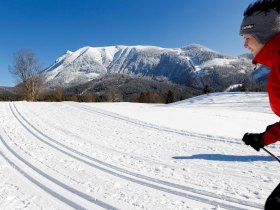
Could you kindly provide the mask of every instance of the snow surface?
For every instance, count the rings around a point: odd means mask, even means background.
[[[192,49],[198,51],[204,51],[217,53],[219,53],[215,51],[200,44],[194,44],[196,43],[192,44],[191,44],[181,48],[184,50],[187,50]]]
[[[279,164],[263,151],[258,152],[243,144],[240,140],[245,132],[262,132],[266,126],[280,120],[270,111],[267,94],[263,93],[215,93],[217,94],[204,95],[168,105],[156,104],[114,103],[84,103],[64,102],[60,103],[0,102],[0,209],[159,209],[196,209],[232,209],[237,210],[262,209],[266,198],[280,181]],[[268,147],[272,153],[279,154],[279,144],[275,144]]]
[[[235,89],[235,92],[238,88],[242,87],[243,84],[235,84],[230,86],[223,92],[234,92]]]
[[[218,58],[215,58],[211,60],[203,63],[202,66],[203,68],[217,66],[231,66],[231,63],[236,61],[236,59],[219,58]]]

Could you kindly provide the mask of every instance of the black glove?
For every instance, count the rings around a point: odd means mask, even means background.
[[[271,125],[270,125],[266,127],[266,131],[268,131],[275,125],[273,124]]]
[[[263,137],[264,133],[254,134],[256,133],[247,133],[243,136],[242,140],[246,145],[250,145],[252,147],[257,151],[258,151],[265,146],[265,145],[263,141]]]

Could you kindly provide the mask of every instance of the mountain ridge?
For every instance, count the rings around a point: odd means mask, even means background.
[[[231,56],[220,53],[199,44],[193,44],[178,48],[165,48],[154,46],[141,46],[143,45],[129,46],[121,45],[102,47],[93,47],[87,46],[74,51],[67,51],[62,55],[56,59],[54,63],[44,70],[46,77],[47,85],[53,88],[57,86],[68,87],[84,84],[94,79],[103,77],[108,74],[121,74],[132,75],[142,77],[159,78],[163,78],[176,84],[194,87],[201,87],[207,84],[211,86],[219,86],[218,90],[224,89],[233,83],[238,84],[249,80],[254,68],[247,56]],[[231,80],[226,82],[225,80]]]

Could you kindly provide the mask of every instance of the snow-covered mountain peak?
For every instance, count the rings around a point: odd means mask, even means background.
[[[72,54],[73,52],[69,50],[67,50],[65,54]]]
[[[164,50],[167,48],[163,48],[155,46],[147,46],[149,45],[145,46],[141,45],[137,45],[135,46],[131,46],[131,47],[136,49],[139,50]]]
[[[57,63],[72,55],[73,53],[73,52],[68,50],[63,54],[62,54],[59,58],[55,60],[55,63]]]
[[[184,47],[180,48],[183,50],[191,50],[204,51],[215,52],[215,51],[204,46],[200,44],[191,44],[189,45],[188,45]]]
[[[160,77],[178,84],[189,85],[200,85],[204,83],[201,81],[204,77],[208,79],[213,74],[220,74],[221,71],[227,71],[222,75],[235,74],[235,72],[244,74],[248,72],[248,69],[252,70],[251,64],[249,60],[231,56],[227,56],[212,50],[204,46],[197,44],[193,44],[182,48],[165,48],[154,46],[141,46],[143,45],[130,46],[116,45],[118,46],[95,47],[86,46],[74,51],[68,51],[56,60],[50,67],[46,69],[47,83],[52,87],[60,85],[65,87],[85,83],[95,78],[114,73],[134,75],[155,78]]]

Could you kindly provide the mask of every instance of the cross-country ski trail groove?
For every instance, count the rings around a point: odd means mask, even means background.
[[[93,167],[129,181],[133,182],[159,190],[190,199],[196,200],[201,202],[210,204],[215,206],[219,205],[221,207],[228,209],[247,209],[241,206],[248,206],[260,209],[262,208],[262,205],[256,203],[244,201],[239,199],[232,198],[227,196],[221,196],[205,191],[200,190],[193,188],[168,182],[135,173],[126,170],[109,164],[96,159],[82,153],[67,146],[62,144],[54,139],[51,138],[46,135],[29,123],[27,119],[21,115],[21,114],[17,109],[13,102],[13,108],[10,103],[10,108],[13,114],[23,127],[27,130],[39,140],[48,145],[73,158]],[[85,160],[84,158],[88,160],[92,161],[101,165],[101,167]],[[132,176],[130,177],[114,172],[115,171]],[[185,192],[176,191],[168,188],[175,188]],[[60,149],[52,144],[58,145],[64,149]],[[222,202],[231,203],[235,205],[225,204]],[[187,192],[191,194],[187,194]],[[219,201],[212,201],[217,200]]]
[[[179,135],[188,136],[194,138],[205,139],[213,141],[218,141],[231,143],[240,145],[241,144],[239,140],[238,139],[228,138],[216,136],[215,137],[208,135],[182,130],[171,129],[167,127],[161,126],[156,125],[151,123],[145,122],[128,117],[118,114],[100,109],[95,107],[91,107],[84,105],[77,104],[72,102],[67,102],[69,103],[65,103],[66,105],[77,108],[77,109],[86,111],[87,112],[92,112],[99,115],[108,117],[116,119],[138,125],[146,127],[146,128],[160,130],[164,132],[173,133]]]
[[[11,154],[17,159],[17,163],[15,163],[8,158],[4,153],[0,151],[0,153],[2,156],[9,164],[12,167],[21,174],[34,184],[42,189],[57,199],[75,209],[84,209],[97,208],[97,206],[102,207],[100,208],[116,210],[118,209],[108,204],[86,194],[62,182],[47,174],[27,161],[16,153],[6,142],[3,132],[0,136],[1,143],[5,150],[3,151],[7,151]],[[85,207],[73,201],[73,199],[79,201],[85,205]],[[59,191],[63,192],[63,195],[57,191],[57,186],[59,187]],[[18,167],[19,163],[25,165],[25,166]],[[27,166],[29,172],[25,172]],[[50,188],[50,184],[56,190]],[[34,171],[36,174],[36,178],[34,178]],[[69,196],[71,198],[66,198],[65,195]],[[10,137],[6,134],[5,134],[6,138]],[[87,202],[94,204],[94,206],[89,204]]]
[[[216,141],[216,136],[207,135],[207,137],[202,134],[199,138],[198,134],[194,134],[186,131],[189,135],[183,135],[183,131],[179,131],[173,130],[169,128],[165,128],[161,129],[161,126],[155,125],[130,118],[125,117],[125,116],[109,112],[108,110],[104,111],[97,108],[97,112],[95,112],[95,107],[91,110],[92,107],[82,104],[74,104],[71,102],[64,102],[66,103],[60,104],[68,108],[73,108],[77,110],[94,116],[99,115],[103,118],[107,118],[111,120],[117,121],[122,118],[120,122],[127,124],[126,125],[130,123],[132,127],[133,126],[141,128],[142,130],[146,128],[152,131],[160,131],[161,134],[165,133],[169,135],[172,134],[173,137],[178,136],[186,138],[196,139],[206,141],[210,140],[214,143],[216,142],[231,143],[231,145],[234,141],[237,147],[242,147],[240,140],[230,138],[218,137],[220,139]],[[101,150],[107,150],[111,155],[111,152],[116,153],[127,156],[135,160],[140,160],[144,164],[150,163],[156,166],[161,165],[169,167],[172,171],[175,166],[174,164],[168,164],[164,161],[157,159],[148,158],[143,156],[143,155],[127,153],[126,151],[120,151],[109,146],[103,145],[96,143],[93,144],[88,142],[86,138],[82,137],[78,137],[77,134],[70,129],[66,129],[60,124],[54,124],[54,122],[42,117],[28,108],[27,103],[21,103],[21,113],[24,109],[25,112],[22,115],[30,117],[34,116],[39,121],[36,123],[28,123],[35,127],[41,127],[41,125],[36,124],[40,121],[52,128],[52,132],[56,132],[58,130],[64,133],[64,137],[71,136],[75,136],[82,140],[94,148],[99,147],[101,149],[95,149],[96,153]],[[212,176],[213,175],[208,173],[206,168],[212,169],[208,165],[203,165],[195,170],[201,174]],[[235,177],[239,177],[238,173],[240,172],[240,169],[230,167],[226,173],[231,174],[236,173]],[[265,173],[267,177],[276,173],[272,171],[265,171],[265,172],[261,169],[255,169],[255,171],[259,171],[261,173]],[[81,147],[72,141],[70,147],[79,148]],[[241,179],[242,182],[247,183],[246,180]],[[83,149],[87,149],[87,147],[83,147]],[[89,108],[84,110],[84,107]],[[105,113],[100,115],[100,112]],[[164,131],[168,129],[171,131]],[[117,115],[117,118],[113,117]],[[101,157],[96,159],[102,159]],[[178,168],[179,171],[182,168]],[[248,169],[246,167],[244,170]],[[66,143],[64,139],[64,143]],[[46,133],[46,131],[43,132]]]

